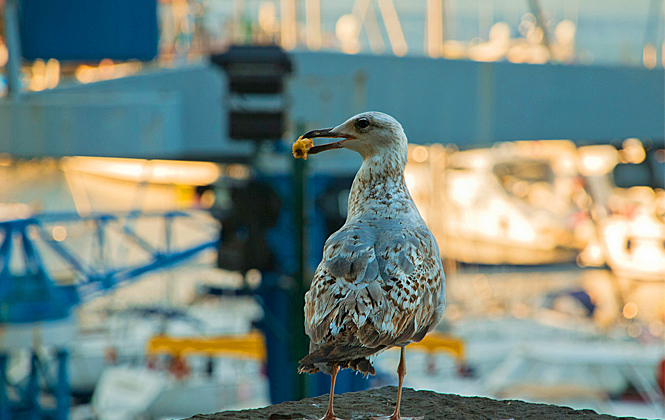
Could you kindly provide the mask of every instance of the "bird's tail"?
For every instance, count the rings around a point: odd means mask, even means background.
[[[360,348],[354,346],[335,344],[337,343],[328,343],[316,349],[299,361],[299,365],[298,369],[299,373],[314,373],[322,370],[320,365],[337,365],[341,368],[349,368],[367,375],[376,373],[372,364],[367,357],[376,352],[376,349]]]
[[[315,364],[309,363],[305,363],[301,360],[299,365],[298,368],[298,373],[316,373],[320,371],[321,370],[314,365]]]

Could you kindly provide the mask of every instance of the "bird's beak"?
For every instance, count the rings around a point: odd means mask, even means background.
[[[343,140],[311,147],[307,153],[308,154],[314,154],[328,150],[342,148],[344,142],[350,139],[355,139],[356,137],[352,135],[335,131],[335,128],[329,128],[325,129],[314,130],[307,133],[302,136],[304,138],[342,138]]]

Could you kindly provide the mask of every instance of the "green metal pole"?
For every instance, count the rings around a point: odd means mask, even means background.
[[[18,0],[8,0],[5,2],[4,19],[4,33],[6,45],[8,52],[8,59],[6,64],[7,82],[7,86],[8,92],[13,100],[19,100],[22,94],[21,87],[21,67],[22,57],[19,32],[18,4]]]
[[[293,159],[293,165],[294,221],[296,233],[297,255],[298,264],[294,281],[292,305],[293,309],[292,324],[292,353],[295,357],[296,367],[298,361],[308,353],[309,341],[304,332],[304,298],[309,286],[309,280],[307,276],[306,261],[307,239],[306,193],[307,171],[307,161],[303,159]],[[297,400],[308,397],[307,380],[307,375],[301,373],[297,378]],[[298,133],[305,133],[305,124],[297,124],[296,128]]]

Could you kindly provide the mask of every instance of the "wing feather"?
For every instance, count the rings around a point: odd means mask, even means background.
[[[378,238],[365,226],[347,225],[331,236],[325,244],[324,257],[315,273],[310,291],[305,296],[305,329],[311,340],[313,349],[336,343],[335,350],[326,351],[327,357],[364,357],[384,348],[405,344],[415,339],[419,340],[440,319],[445,302],[441,263],[438,248],[431,234],[424,225],[417,229],[409,229],[402,226],[379,230]]]

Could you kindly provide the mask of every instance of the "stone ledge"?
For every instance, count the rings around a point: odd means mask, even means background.
[[[515,400],[496,400],[478,397],[463,397],[452,394],[440,394],[430,391],[416,391],[404,387],[401,413],[405,416],[424,416],[424,420],[578,420],[610,420],[618,417],[598,414],[591,410],[575,410],[571,408],[544,404],[536,404]],[[248,419],[259,420],[320,419],[325,412],[328,399],[327,394],[319,397],[284,403],[259,409],[239,411],[230,411],[212,414],[194,416],[189,420],[215,420]],[[367,391],[347,393],[335,396],[335,413],[340,419],[355,420],[368,420],[372,415],[391,415],[395,402],[397,389],[394,385]],[[621,417],[626,420],[634,417]]]

